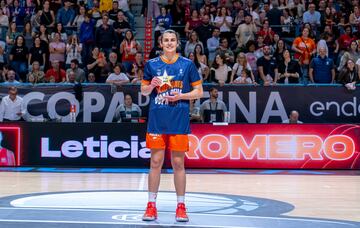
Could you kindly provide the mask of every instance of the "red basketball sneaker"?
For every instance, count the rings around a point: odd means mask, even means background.
[[[176,221],[179,222],[188,222],[189,220],[189,219],[186,212],[185,204],[183,203],[178,203],[176,211]]]
[[[148,202],[146,210],[142,218],[143,221],[153,221],[157,219],[157,211],[156,207],[155,202]]]

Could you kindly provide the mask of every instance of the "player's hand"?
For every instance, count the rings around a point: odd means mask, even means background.
[[[171,95],[168,95],[164,96],[164,100],[165,99],[169,102],[174,102],[180,100],[181,100],[181,93],[176,92],[172,92]]]
[[[159,77],[154,77],[151,81],[151,86],[154,88],[161,85],[162,82],[161,79],[157,78]]]

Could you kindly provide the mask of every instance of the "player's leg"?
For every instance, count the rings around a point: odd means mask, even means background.
[[[189,219],[186,212],[185,203],[186,178],[186,176],[184,164],[185,152],[182,152],[172,151],[171,156],[171,161],[174,173],[174,181],[177,197],[177,198],[176,221],[181,222],[187,222]]]

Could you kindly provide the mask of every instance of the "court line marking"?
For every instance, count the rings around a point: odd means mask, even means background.
[[[146,173],[142,173],[141,176],[139,183],[138,191],[139,190],[144,190],[145,186],[146,175],[148,175]]]
[[[128,222],[96,222],[76,221],[71,221],[43,220],[20,220],[4,219],[0,219],[0,222],[7,222],[28,223],[53,223],[74,224],[84,224],[113,225],[140,225],[145,226],[143,225],[150,226],[161,226],[182,227],[201,227],[218,228],[222,228],[227,227],[231,228],[235,227],[233,225],[229,226],[204,225],[192,224],[187,224],[167,223],[155,223],[147,224],[149,223]],[[237,228],[258,228],[256,227],[251,227],[245,226],[247,227],[238,227],[237,225]]]
[[[292,218],[284,217],[279,216],[279,217],[254,216],[240,215],[225,215],[221,214],[203,213],[199,213],[193,212],[191,213],[187,213],[190,215],[194,215],[218,217],[231,217],[252,218],[264,219],[279,220],[287,220],[294,221],[292,220],[301,221],[306,221],[311,222],[340,224],[347,225],[354,225],[350,223],[358,223],[357,221],[348,221],[349,223],[336,221],[328,220],[322,218],[314,219],[309,219],[293,217]],[[38,210],[65,211],[80,211],[101,212],[105,212],[114,211],[118,213],[124,212],[124,210],[123,209],[117,210],[106,210],[84,209],[73,209],[65,208],[67,209],[53,208],[22,208],[4,207],[0,207],[0,209],[5,210],[13,209],[24,210]],[[172,212],[159,212],[158,210],[158,214],[176,214]],[[136,210],[138,211],[133,211],[130,213],[139,212],[141,215],[143,211]],[[3,220],[1,219],[0,219],[1,222]],[[24,220],[20,220],[18,221],[22,221]],[[44,221],[46,220],[42,220],[40,221]]]

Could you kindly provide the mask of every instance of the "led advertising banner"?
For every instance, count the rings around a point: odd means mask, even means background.
[[[190,142],[190,149],[186,154],[186,168],[239,168],[304,169],[360,169],[360,125],[350,124],[343,125],[309,124],[231,124],[227,126],[218,126],[207,124],[192,124],[192,132],[189,136]],[[7,124],[0,124],[1,147],[0,156],[2,166],[9,165],[39,166],[54,167],[138,167],[145,168],[149,167],[150,150],[146,148],[145,136],[146,124],[132,123],[113,124],[109,123],[31,123],[23,122],[14,126]],[[164,166],[170,169],[169,152]]]

